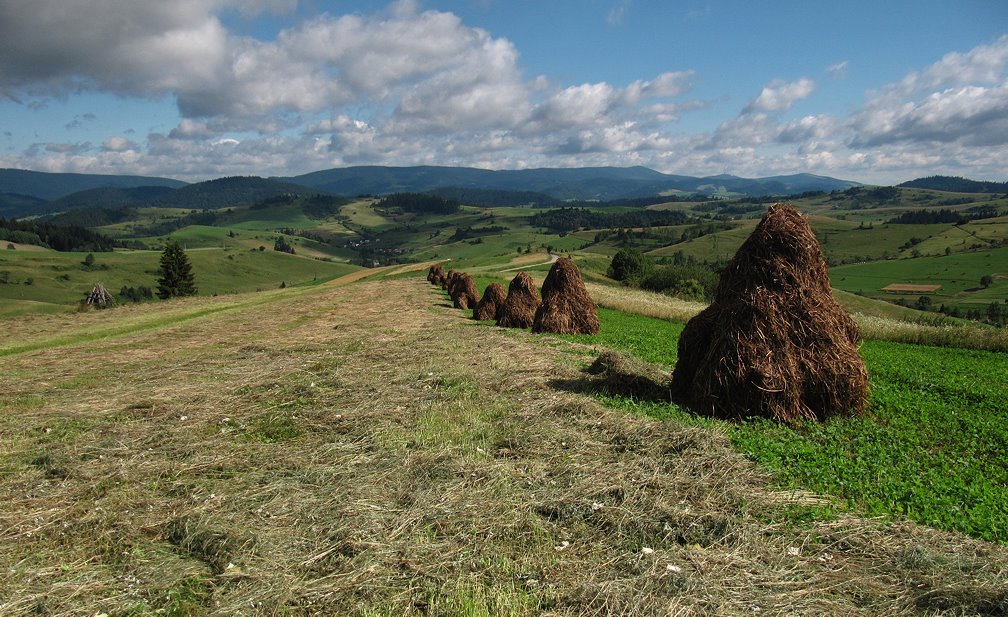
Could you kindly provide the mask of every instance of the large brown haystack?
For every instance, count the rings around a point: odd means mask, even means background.
[[[475,307],[479,301],[479,295],[473,278],[469,274],[463,273],[459,273],[453,280],[449,287],[449,294],[452,299],[455,308],[464,309],[469,309]]]
[[[565,257],[559,259],[554,263],[543,284],[542,291],[542,303],[535,315],[532,331],[566,334],[595,334],[599,332],[599,322],[594,302],[588,293],[578,269],[572,259]]]
[[[519,272],[509,284],[507,296],[498,313],[496,325],[502,327],[529,328],[533,324],[536,312],[541,303],[540,296],[534,281],[530,275],[524,272]]]
[[[433,285],[441,285],[446,277],[446,274],[441,263],[431,265],[426,279]]]
[[[834,415],[860,413],[866,405],[867,373],[857,348],[860,337],[856,324],[832,297],[827,268],[814,233],[800,213],[788,204],[774,204],[722,273],[713,304],[689,321],[678,342],[678,360],[673,374],[672,399],[698,412],[720,418],[735,419],[752,416],[765,417],[787,422],[803,419],[824,419]]]
[[[506,299],[506,295],[503,286],[499,283],[491,283],[485,290],[481,299],[474,309],[473,317],[475,320],[486,321],[496,320],[500,308]]]

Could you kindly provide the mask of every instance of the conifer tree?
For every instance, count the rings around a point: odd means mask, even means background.
[[[178,241],[171,241],[165,248],[160,261],[160,267],[161,275],[158,280],[158,289],[157,294],[160,299],[167,299],[173,297],[178,297],[196,295],[197,291],[194,282],[192,267],[188,257]]]

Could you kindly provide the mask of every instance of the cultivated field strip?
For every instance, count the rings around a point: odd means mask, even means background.
[[[66,615],[125,614],[530,615],[975,614],[1005,606],[1008,549],[911,524],[845,516],[811,517],[817,496],[774,492],[756,466],[732,450],[723,434],[603,408],[578,390],[580,357],[566,342],[472,322],[419,277],[258,295],[258,301],[201,317],[94,339],[87,336],[117,311],[26,322],[27,334],[11,321],[10,341],[60,341],[0,357],[0,613]]]

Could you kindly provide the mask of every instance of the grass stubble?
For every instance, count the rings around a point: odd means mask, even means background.
[[[477,615],[971,614],[1003,612],[1008,601],[1008,551],[1004,547],[902,521],[862,518],[830,508],[827,501],[801,492],[775,492],[759,467],[736,452],[718,430],[680,426],[605,408],[590,397],[553,386],[557,378],[580,379],[575,345],[475,323],[445,306],[443,294],[418,278],[278,293],[243,308],[78,344],[62,344],[0,356],[0,434],[0,614],[220,614]],[[44,322],[63,334],[76,328],[73,315]]]

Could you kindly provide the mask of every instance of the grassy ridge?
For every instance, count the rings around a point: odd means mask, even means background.
[[[40,305],[53,311],[66,310],[86,295],[96,283],[101,282],[114,294],[123,286],[156,288],[160,255],[158,251],[138,251],[95,254],[95,265],[90,268],[83,266],[85,253],[60,253],[53,251],[0,251],[0,272],[8,282],[0,285],[0,299],[15,301],[1,303],[0,316],[39,311]],[[277,288],[282,281],[287,285],[332,279],[357,269],[359,267],[274,252],[271,245],[267,251],[240,250],[236,247],[195,249],[186,251],[193,265],[198,290],[201,295],[226,294]]]
[[[944,529],[953,529],[993,541],[1008,542],[1008,357],[1005,353],[909,345],[870,340],[861,347],[870,377],[870,415],[788,427],[758,419],[733,425],[698,418],[670,403],[605,397],[608,404],[665,419],[692,424],[719,426],[743,452],[773,471],[783,487],[807,489],[837,496],[868,513],[901,516]],[[676,360],[676,347],[682,324],[600,308],[601,334],[564,338],[622,350],[671,370]]]

